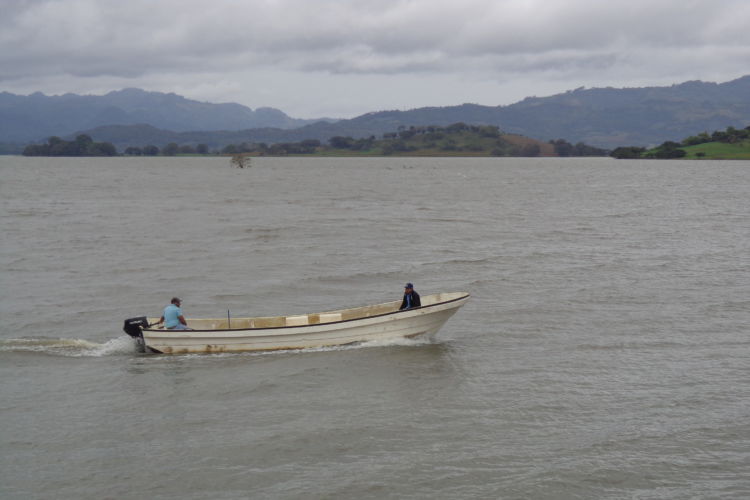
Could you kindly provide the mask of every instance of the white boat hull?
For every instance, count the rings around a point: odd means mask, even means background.
[[[424,297],[420,308],[397,311],[400,301],[377,305],[318,314],[269,318],[239,318],[230,320],[233,324],[244,323],[251,324],[258,323],[283,320],[286,326],[239,328],[217,328],[186,330],[173,330],[142,328],[142,335],[144,346],[155,352],[172,354],[195,353],[214,353],[315,348],[373,341],[381,341],[435,334],[456,311],[468,301],[469,293],[445,293]],[[188,327],[227,326],[222,320],[188,320]],[[368,314],[367,316],[348,319],[352,314]],[[312,321],[319,321],[314,324],[303,324]],[[329,321],[338,318],[345,318],[337,321]]]

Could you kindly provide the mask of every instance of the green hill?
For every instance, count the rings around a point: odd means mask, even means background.
[[[694,136],[688,137],[680,142],[667,141],[654,148],[648,149],[640,147],[620,147],[611,152],[611,156],[620,159],[750,159],[750,126],[743,129],[737,129],[729,126],[725,131],[716,131],[709,135],[706,131]]]
[[[738,143],[733,143],[711,142],[692,146],[688,146],[683,148],[687,153],[685,158],[690,159],[741,159],[750,160],[750,140],[746,140]]]
[[[556,156],[554,148],[551,144],[517,135],[501,133],[497,127],[489,126],[473,126],[459,123],[443,127],[432,126],[426,127],[412,127],[393,133],[385,133],[382,139],[376,140],[371,139],[357,140],[347,137],[334,137],[329,140],[329,146],[320,148],[318,153],[323,154],[348,155],[352,153],[380,156],[550,156]]]
[[[336,156],[486,156],[530,157],[545,156],[605,156],[607,151],[580,143],[573,145],[562,139],[545,142],[515,134],[502,133],[496,126],[485,125],[481,126],[456,123],[446,127],[432,126],[402,128],[397,132],[386,133],[379,139],[374,136],[357,139],[350,136],[333,136],[325,145],[316,140],[307,140],[295,143],[256,144],[228,145],[222,152],[226,154],[251,154],[269,156],[299,155]]]

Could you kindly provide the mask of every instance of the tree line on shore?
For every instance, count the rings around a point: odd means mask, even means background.
[[[567,157],[611,155],[616,158],[680,158],[686,156],[685,147],[711,142],[735,143],[750,139],[750,127],[739,129],[732,127],[709,134],[705,132],[687,138],[681,142],[668,141],[650,150],[640,147],[619,147],[611,152],[582,143],[572,144],[563,139],[550,140],[546,143],[527,138],[513,141],[496,126],[486,125],[472,125],[461,122],[446,126],[400,126],[397,131],[383,134],[381,138],[373,136],[358,138],[347,136],[333,136],[325,143],[314,138],[295,142],[281,142],[272,144],[247,142],[226,145],[220,149],[212,149],[206,144],[179,144],[172,142],[160,148],[154,145],[140,147],[132,146],[125,148],[122,154],[126,156],[228,155],[246,154],[264,156],[308,155],[321,154],[347,154],[380,156],[413,154],[530,157],[541,155]],[[54,136],[49,138],[46,144],[28,145],[22,153],[26,156],[118,156],[117,148],[109,142],[95,142],[89,135],[80,134],[73,140],[68,141]]]
[[[400,126],[396,132],[385,133],[380,140],[374,136],[362,138],[354,138],[350,136],[332,136],[325,145],[317,140],[308,140],[297,142],[277,143],[269,145],[263,143],[255,144],[244,143],[237,145],[231,144],[222,149],[222,154],[251,154],[276,156],[283,155],[300,155],[330,152],[339,152],[343,154],[381,155],[385,156],[402,154],[406,155],[422,153],[436,155],[453,155],[527,157],[541,156],[542,150],[541,142],[529,138],[522,144],[506,141],[507,136],[496,126],[488,125],[471,125],[461,122],[445,126]],[[606,156],[607,150],[580,143],[572,144],[563,139],[548,141],[556,156]]]
[[[73,157],[88,156],[117,156],[117,151],[114,145],[108,142],[94,142],[90,136],[85,134],[81,134],[71,141],[67,141],[55,136],[50,137],[46,144],[32,145],[28,145],[23,152],[23,156],[69,156]]]
[[[396,132],[385,133],[380,139],[374,136],[355,138],[348,136],[333,136],[325,143],[314,138],[295,142],[229,144],[220,149],[211,150],[207,144],[179,144],[172,142],[162,148],[152,145],[141,147],[130,146],[124,149],[123,156],[221,155],[248,154],[262,156],[310,155],[319,154],[346,154],[382,156],[405,154],[453,155],[527,157],[541,156],[605,156],[608,151],[581,143],[572,144],[563,139],[551,140],[546,144],[536,140],[514,135],[515,141],[509,139],[510,135],[503,134],[496,125],[471,125],[460,122],[445,126],[400,126]],[[89,135],[81,134],[70,142],[57,137],[50,137],[46,144],[27,146],[23,153],[27,156],[113,156],[118,154],[114,145],[107,142],[94,142]]]
[[[730,126],[724,131],[714,131],[711,135],[707,132],[703,132],[694,136],[688,137],[680,142],[670,141],[666,141],[657,147],[650,149],[635,146],[623,147],[618,147],[611,152],[611,156],[618,159],[678,159],[686,156],[687,152],[684,148],[714,142],[729,144],[735,144],[750,140],[750,126],[743,129],[738,129]],[[705,154],[700,152],[695,155],[702,158]]]
[[[72,157],[91,156],[119,156],[116,148],[111,142],[95,142],[88,134],[79,134],[73,141],[67,141],[55,136],[50,137],[45,144],[34,144],[26,146],[22,153],[25,156],[68,156]],[[122,154],[128,156],[174,156],[182,154],[199,154],[204,155],[211,154],[207,145],[201,144],[196,146],[188,145],[179,145],[171,142],[161,149],[154,145],[147,145],[143,147],[127,147]],[[217,151],[212,154],[219,154]]]

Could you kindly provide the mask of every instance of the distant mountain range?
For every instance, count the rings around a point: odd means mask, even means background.
[[[153,92],[130,88],[111,92],[103,96],[67,94],[59,96],[47,96],[39,92],[28,96],[21,96],[4,92],[0,93],[0,142],[16,142],[37,141],[53,135],[63,136],[105,125],[126,125],[147,124],[153,127],[178,132],[197,130],[213,131],[218,130],[238,130],[265,127],[272,127],[282,129],[297,128],[319,120],[294,119],[277,109],[266,107],[253,109],[234,103],[214,104],[190,100],[176,94]]]
[[[335,136],[368,137],[396,131],[403,127],[436,125],[444,126],[459,122],[478,125],[494,125],[507,132],[543,140],[562,139],[608,148],[633,145],[646,146],[683,138],[700,132],[724,129],[729,126],[743,128],[750,125],[750,75],[725,83],[693,81],[666,87],[578,89],[547,97],[530,97],[509,106],[486,106],[466,104],[456,106],[419,108],[406,111],[379,111],[344,120],[299,120],[273,108],[251,109],[238,104],[213,104],[194,101],[176,95],[130,89],[110,93],[103,96],[48,96],[38,93],[26,97],[0,92],[0,143],[21,144],[43,140],[52,135],[70,137],[82,131],[90,135],[96,140],[112,142],[121,150],[128,146],[156,145],[161,147],[170,142],[195,145],[202,143],[217,149],[229,144],[293,142],[309,139],[325,141]]]
[[[579,89],[547,97],[530,97],[512,105],[491,107],[473,104],[445,107],[429,107],[403,111],[381,111],[334,123],[316,124],[293,130],[303,136],[322,140],[339,134],[361,137],[395,131],[400,127],[436,125],[443,126],[458,122],[480,125],[494,125],[505,131],[547,141],[562,138],[572,143],[583,142],[594,146],[611,148],[623,145],[648,145],[661,143],[667,140],[678,140],[702,131],[710,132],[732,126],[744,128],[750,124],[750,75],[722,84],[695,81],[666,87],[630,88],[623,89],[607,88]]]

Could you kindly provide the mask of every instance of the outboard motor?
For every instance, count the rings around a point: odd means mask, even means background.
[[[130,336],[135,339],[139,352],[145,352],[145,344],[142,332],[142,328],[147,328],[149,325],[147,319],[144,315],[143,317],[138,317],[126,319],[124,322],[123,330]]]

